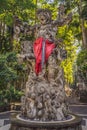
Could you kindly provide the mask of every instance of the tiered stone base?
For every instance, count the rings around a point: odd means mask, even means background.
[[[11,126],[10,130],[82,130],[81,125],[81,118],[80,117],[75,115],[70,115],[73,117],[71,119],[64,121],[48,121],[44,122],[40,121],[30,121],[28,120],[26,121],[22,119],[21,120],[17,118],[17,114],[13,114],[15,115],[12,115],[11,122]]]

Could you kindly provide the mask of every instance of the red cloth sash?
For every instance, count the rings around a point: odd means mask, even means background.
[[[35,68],[36,75],[38,75],[40,71],[41,73],[42,69],[41,67],[42,55],[42,43],[44,39],[45,38],[39,37],[41,38],[36,39],[35,43],[34,41],[33,49],[36,61]],[[45,64],[46,62],[48,59],[48,58],[52,52],[55,47],[55,44],[49,41],[50,40],[45,40]]]

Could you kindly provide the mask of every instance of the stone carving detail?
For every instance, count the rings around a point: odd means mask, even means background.
[[[34,64],[35,60],[34,62],[32,51],[27,51],[24,46],[23,47],[23,51],[21,55],[25,53],[25,57],[28,57],[28,59],[31,64],[31,69],[29,74],[28,79],[26,83],[25,96],[24,95],[21,99],[21,113],[22,117],[27,118],[31,120],[52,121],[50,120],[66,120],[67,118],[68,113],[68,109],[65,92],[64,87],[64,82],[63,71],[61,67],[60,68],[60,64],[63,59],[65,55],[62,55],[66,52],[63,53],[63,49],[61,54],[61,40],[57,39],[56,40],[56,35],[58,27],[70,22],[71,20],[71,14],[69,14],[66,18],[64,15],[65,14],[60,11],[61,13],[60,17],[56,18],[58,19],[54,21],[51,19],[51,13],[49,10],[45,9],[39,9],[37,12],[37,16],[41,24],[35,25],[32,27],[29,26],[28,30],[27,31],[28,34],[34,34],[36,39],[40,37],[44,37],[42,38],[47,39],[51,42],[55,43],[56,47],[53,51],[51,55],[49,56],[48,60],[44,66],[43,65],[42,73],[41,71],[37,77],[33,68]],[[33,45],[31,43],[31,45],[29,47]]]

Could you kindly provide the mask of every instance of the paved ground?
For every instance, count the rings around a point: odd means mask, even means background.
[[[81,116],[83,120],[82,121],[82,130],[87,130],[87,105],[81,105],[83,104],[79,105],[72,105],[71,104],[70,109],[73,113]],[[5,113],[0,113],[0,130],[9,130],[10,126],[10,112],[3,112]]]
[[[70,109],[73,113],[78,115],[82,117],[82,130],[87,130],[87,104],[83,105],[85,104],[80,104],[78,105],[70,105]]]

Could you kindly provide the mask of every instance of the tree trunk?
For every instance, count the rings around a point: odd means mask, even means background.
[[[79,16],[80,20],[81,27],[82,33],[82,48],[86,49],[87,47],[87,42],[86,33],[84,25],[84,19],[82,17],[82,0],[79,0],[79,12],[80,18]]]
[[[36,0],[36,4],[35,2],[36,6],[35,11],[35,25],[37,21],[37,14],[36,16],[37,8],[37,0]]]

